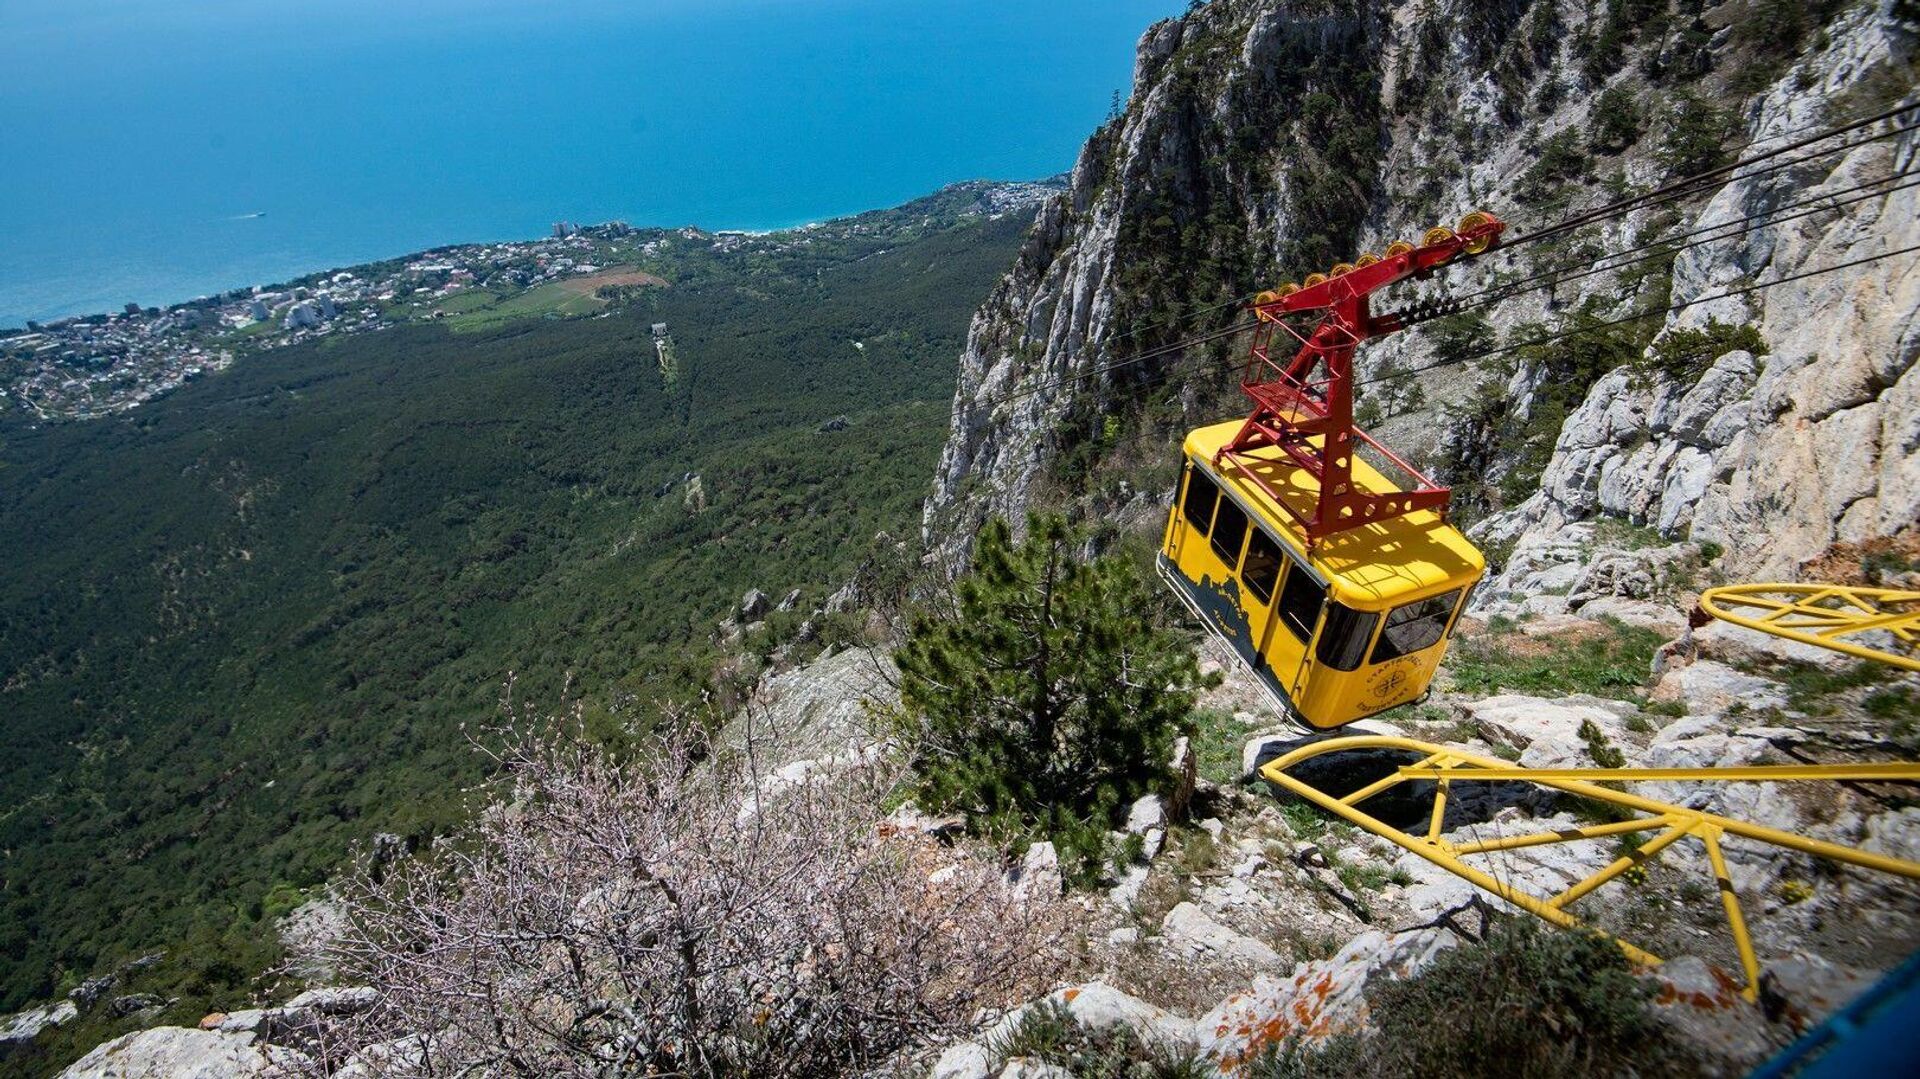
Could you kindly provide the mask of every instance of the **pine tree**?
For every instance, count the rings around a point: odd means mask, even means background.
[[[966,812],[977,829],[1007,836],[1049,834],[1060,848],[1064,866],[1083,875],[1098,867],[1110,829],[1131,800],[1166,783],[1172,742],[1184,730],[1201,680],[1190,645],[1179,633],[1155,622],[1159,597],[1132,562],[1114,555],[1083,562],[1072,555],[1085,539],[1058,517],[1033,516],[1024,542],[1015,545],[1005,521],[990,521],[978,537],[971,573],[956,583],[949,610],[918,615],[896,659],[917,753],[918,796],[926,806]]]

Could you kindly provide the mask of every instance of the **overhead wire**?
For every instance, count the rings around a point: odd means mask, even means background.
[[[1711,225],[1600,256],[1601,264],[1567,264],[1531,276],[1441,301],[1455,311],[1474,310],[1518,296],[1604,273],[1611,273],[1653,260],[1670,257],[1681,252],[1825,212],[1830,212],[1920,185],[1920,178],[1907,179],[1914,174],[1908,169],[1854,187],[1789,204],[1768,211]],[[1633,258],[1623,258],[1644,251],[1649,253]],[[1837,197],[1852,194],[1851,199]]]
[[[1501,247],[1507,250],[1554,236],[1595,221],[1613,218],[1647,205],[1655,205],[1701,191],[1709,180],[1723,183],[1760,174],[1752,173],[1744,177],[1731,175],[1743,169],[1872,125],[1913,110],[1917,105],[1909,104],[1880,112],[1872,116],[1814,134],[1766,151],[1740,158],[1733,162],[1697,173],[1646,192],[1615,201],[1508,240]],[[1916,124],[1875,135],[1855,143],[1818,152],[1791,161],[1796,164],[1912,130]],[[1781,164],[1767,171],[1789,166]]]
[[[1166,324],[1158,326],[1151,323],[1146,323],[1106,339],[1108,343],[1127,339],[1156,328],[1168,328],[1209,313],[1232,307],[1241,307],[1261,294],[1255,291],[1215,304],[1182,313]]]
[[[1720,184],[1761,176],[1920,128],[1918,122],[1738,175],[1737,171],[1920,108],[1920,102],[1912,102],[1692,175],[1647,192],[1586,211],[1501,244],[1502,251],[1644,208],[1672,201],[1706,190],[1708,182],[1719,178]],[[1703,243],[1727,239],[1767,225],[1755,225],[1685,246],[1669,248],[1673,241],[1714,232],[1811,205],[1813,209],[1767,223],[1772,226],[1832,207],[1843,206],[1914,185],[1908,184],[1835,204],[1834,198],[1906,176],[1906,170],[1881,179],[1730,222],[1724,222],[1603,256],[1607,260],[1657,247],[1664,248],[1653,255],[1580,272],[1526,288],[1515,287],[1544,278],[1544,273],[1447,301],[1452,304],[1498,292],[1496,297],[1470,305],[1476,307],[1597,273],[1613,271]],[[1244,319],[1225,327],[989,398],[979,403],[990,408],[1009,401],[1044,393],[1242,332],[1256,323]],[[1689,305],[1679,305],[1658,311],[1642,313],[1403,372],[1355,382],[1356,387],[1465,362],[1670,313]],[[1920,249],[1911,248],[1692,301],[1698,303],[1738,295]],[[1255,292],[1183,313],[1172,324],[1242,304],[1259,295]],[[1143,325],[1106,339],[1110,342],[1123,340],[1157,327]],[[1749,146],[1798,133],[1792,130],[1750,142]]]
[[[1916,246],[1802,273],[1711,296],[1700,297],[1661,309],[1639,313],[1488,350],[1440,363],[1355,381],[1355,387],[1457,365],[1525,348],[1546,344],[1615,326],[1663,316],[1696,304],[1742,295],[1798,280],[1882,260],[1920,249]],[[1009,401],[1051,391],[1242,332],[1255,326],[1255,320],[1242,320],[1225,327],[1062,376],[983,400],[980,405],[990,408]],[[1713,239],[1725,240],[1763,226],[1753,226]],[[1920,185],[1919,178],[1894,190]],[[1632,263],[1626,263],[1606,268],[1614,271]],[[1489,300],[1466,308],[1478,307],[1495,301]],[[1548,287],[1542,284],[1524,292]],[[1508,299],[1517,292],[1496,299]]]
[[[1081,371],[1055,377],[1042,383],[991,397],[980,403],[988,408],[1009,401],[1049,391],[1142,363],[1146,361],[1238,333],[1255,325],[1255,320],[1242,320],[1229,326],[1177,342],[1153,348],[1118,361],[1101,364]]]
[[[1665,316],[1696,305],[1745,295],[1806,279],[1861,266],[1920,251],[1920,243],[1899,249],[1802,272],[1776,279],[1689,300],[1662,308],[1589,324],[1569,330],[1545,335],[1418,367],[1354,380],[1355,388],[1469,363],[1519,350],[1552,343],[1618,326]]]
[[[1646,311],[1515,342],[1452,359],[1354,380],[1353,385],[1356,389],[1452,367],[1461,366],[1503,354],[1575,338],[1627,324],[1663,317],[1698,304],[1746,295],[1798,281],[1920,252],[1920,243],[1903,248],[1811,270]],[[1156,356],[1252,328],[1255,323],[1248,321],[1134,357],[1115,365],[1107,365],[982,402],[989,406],[1079,381],[1119,366],[1137,363]],[[1239,359],[1201,371],[1229,370],[1245,361]],[[1042,405],[1041,412],[1063,410],[1071,401]]]

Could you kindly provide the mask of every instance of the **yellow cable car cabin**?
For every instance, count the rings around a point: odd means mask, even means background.
[[[1236,455],[1221,469],[1213,463],[1243,425],[1237,419],[1192,431],[1184,442],[1185,468],[1157,561],[1163,576],[1205,625],[1230,644],[1287,711],[1315,728],[1334,728],[1422,697],[1433,676],[1466,598],[1486,567],[1481,553],[1436,511],[1421,510],[1350,528],[1309,545],[1294,516],[1277,506],[1268,487],[1307,508],[1318,498],[1317,482],[1275,446]],[[1398,490],[1379,471],[1355,457],[1352,480],[1381,495]],[[1265,485],[1246,475],[1249,468],[1265,473]]]
[[[1287,712],[1315,728],[1332,729],[1421,697],[1428,688],[1467,596],[1486,568],[1483,556],[1445,517],[1450,494],[1353,424],[1354,352],[1358,345],[1437,312],[1431,303],[1405,313],[1374,313],[1370,298],[1384,287],[1492,249],[1506,226],[1494,215],[1479,210],[1461,219],[1459,229],[1430,228],[1419,245],[1403,243],[1258,295],[1250,306],[1258,321],[1240,387],[1253,405],[1248,417],[1191,431],[1184,443],[1185,466],[1157,559],[1161,574],[1208,628],[1229,643]],[[1409,483],[1399,487],[1362,455],[1367,450]]]

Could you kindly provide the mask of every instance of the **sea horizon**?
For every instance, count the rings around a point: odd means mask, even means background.
[[[299,0],[259,8],[232,0],[83,0],[75,5],[31,0],[0,14],[0,124],[15,133],[16,166],[0,176],[0,328],[181,301],[441,247],[537,238],[558,221],[746,232],[780,231],[899,205],[954,183],[987,177],[1040,180],[1068,170],[1081,143],[1129,86],[1134,41],[1149,23],[1178,11],[1178,0],[977,5],[962,11],[917,0],[829,0],[799,7],[763,0],[664,0],[639,6],[577,0],[562,17],[499,0],[464,5],[433,0],[398,14],[360,0],[325,7]]]

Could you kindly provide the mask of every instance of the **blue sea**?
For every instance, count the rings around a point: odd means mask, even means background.
[[[0,0],[0,324],[159,303],[449,243],[540,236],[556,220],[766,229],[897,204],[958,179],[1034,179],[1062,171],[1129,81],[1135,40],[1151,22],[1184,9],[1183,0],[629,0]]]

